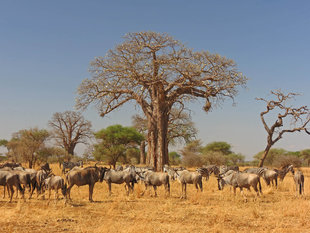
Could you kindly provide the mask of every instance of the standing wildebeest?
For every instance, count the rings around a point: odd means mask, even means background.
[[[42,186],[44,185],[44,181],[48,176],[51,173],[44,170],[43,169],[39,170],[36,174],[36,178],[37,194],[37,198],[42,192]],[[43,197],[44,199],[44,196]]]
[[[287,173],[290,172],[294,175],[294,172],[293,165],[288,165],[284,166],[280,169],[274,169],[274,172],[275,170],[278,174],[279,179],[280,177],[280,181],[283,181]]]
[[[87,167],[83,169],[79,170],[69,171],[66,176],[66,182],[68,187],[67,190],[67,195],[71,201],[70,193],[71,189],[74,185],[81,186],[85,185],[89,185],[89,202],[93,202],[92,196],[95,183],[99,181],[102,182],[103,180],[104,175],[107,168],[103,167],[97,167],[96,165],[93,167]]]
[[[5,162],[4,164],[0,164],[0,168],[8,167],[11,168],[19,167],[22,165],[20,163],[10,162]]]
[[[219,167],[220,174],[223,174],[231,170],[236,171],[238,172],[239,170],[239,166],[235,165],[231,166],[223,165]]]
[[[125,188],[128,196],[131,189],[132,193],[134,188],[134,183],[136,183],[136,173],[135,168],[134,166],[130,166],[125,169],[121,171],[116,171],[112,169],[110,169],[105,172],[104,179],[107,183],[109,187],[109,193],[111,196],[111,185],[112,183],[119,184],[126,183]]]
[[[17,190],[18,190],[22,193],[23,199],[24,197],[24,189],[21,187],[19,179],[17,174],[13,174],[12,172],[8,171],[0,171],[0,185],[5,187],[6,185],[9,195],[10,199],[10,203],[12,200],[14,191],[13,186],[15,186]]]
[[[63,162],[62,164],[63,168],[62,169],[62,173],[65,174],[66,172],[67,169],[68,171],[75,167],[81,167],[82,169],[83,165],[83,161],[73,162],[69,161],[67,162]]]
[[[202,177],[205,177],[207,182],[209,179],[210,174],[209,170],[205,167],[199,167],[201,168],[197,168],[196,171],[202,175]]]
[[[267,168],[263,173],[263,175],[262,176],[268,186],[272,183],[273,186],[274,184],[277,188],[277,181],[278,173],[275,171],[271,169],[269,169]]]
[[[55,190],[55,200],[58,200],[58,191],[60,188],[64,197],[66,196],[66,192],[67,186],[66,186],[63,178],[59,176],[51,175],[51,176],[45,179],[44,182],[45,188],[48,190],[49,194],[49,198],[47,199],[50,199],[51,191],[52,189]]]
[[[231,184],[234,190],[234,194],[236,194],[236,187],[240,188],[241,193],[244,197],[243,191],[243,188],[247,188],[249,191],[251,186],[257,193],[257,196],[259,196],[259,192],[262,193],[261,187],[260,178],[257,174],[249,173],[244,173],[238,172],[232,171],[234,172],[229,172],[223,175],[219,175],[218,180],[218,186],[220,190],[222,190],[225,184]],[[257,184],[259,185],[259,189],[258,191]]]
[[[181,198],[186,198],[186,192],[187,184],[195,184],[195,186],[198,192],[198,184],[201,191],[201,192],[203,191],[202,180],[202,175],[198,172],[190,172],[186,170],[182,170],[184,171],[176,172],[176,173],[178,181],[181,183],[182,187],[182,194]]]
[[[14,174],[17,174],[19,178],[20,184],[22,184],[24,186],[24,190],[27,185],[29,189],[30,194],[31,192],[31,177],[30,173],[29,173],[24,170],[21,170],[24,168],[20,167],[17,167],[12,170],[14,171],[10,171]],[[16,199],[18,196],[18,189],[16,193]]]
[[[141,173],[142,179],[144,181],[145,187],[145,191],[141,192],[143,196],[146,190],[147,190],[149,186],[153,186],[154,191],[155,193],[155,197],[157,197],[157,186],[159,186],[164,185],[166,192],[166,194],[170,195],[170,189],[169,176],[167,173],[163,172],[146,171],[146,172]]]
[[[304,193],[304,176],[302,172],[303,171],[297,170],[294,175],[294,181],[296,186],[296,190],[297,194],[299,192],[300,195]]]

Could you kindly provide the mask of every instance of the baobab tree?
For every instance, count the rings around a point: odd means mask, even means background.
[[[57,145],[61,147],[70,155],[74,155],[74,149],[78,143],[82,143],[87,144],[88,140],[93,136],[91,129],[91,123],[84,118],[80,112],[70,111],[66,111],[62,113],[58,112],[54,113],[52,119],[48,123],[52,130],[52,136],[55,140]]]
[[[299,94],[295,93],[291,93],[285,94],[280,90],[271,91],[272,96],[275,98],[271,100],[267,100],[263,98],[255,98],[266,103],[266,110],[260,113],[261,120],[265,129],[267,133],[267,144],[264,150],[261,158],[259,163],[259,167],[262,167],[267,156],[272,146],[282,138],[284,134],[304,131],[308,132],[307,131],[306,127],[310,120],[310,112],[307,106],[295,107],[286,105],[289,100],[293,99],[293,98]],[[276,111],[277,116],[275,121],[269,127],[265,119],[266,115],[272,111]]]
[[[95,104],[101,116],[108,114],[128,102],[132,102],[140,106],[147,119],[148,137],[148,156],[149,165],[153,166],[158,170],[162,170],[164,164],[168,164],[168,125],[170,113],[172,107],[178,108],[186,103],[201,99],[205,102],[203,108],[207,113],[213,107],[227,98],[234,99],[238,92],[237,88],[246,84],[247,78],[237,70],[235,62],[222,56],[204,51],[196,52],[186,47],[179,41],[164,33],[148,32],[138,32],[125,35],[125,41],[111,50],[103,57],[97,57],[90,63],[90,70],[92,78],[83,80],[78,89],[78,95],[76,105],[77,109],[84,109],[91,104]]]

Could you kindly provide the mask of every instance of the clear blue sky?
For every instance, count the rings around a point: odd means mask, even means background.
[[[309,83],[310,49],[310,1],[267,0],[247,1],[232,0],[218,1],[135,1],[82,1],[76,0],[56,1],[21,1],[7,0],[0,3],[0,139],[10,139],[14,132],[32,127],[47,128],[47,123],[54,113],[73,109],[75,103],[76,89],[83,79],[90,77],[88,70],[90,61],[96,56],[102,56],[110,49],[122,41],[122,36],[128,32],[147,31],[166,32],[195,50],[207,50],[234,59],[238,65],[240,71],[250,78],[246,90],[241,90],[236,99],[237,105],[233,107],[229,100],[220,107],[207,114],[203,112],[201,103],[192,104],[193,118],[199,131],[198,137],[205,144],[214,141],[226,141],[233,146],[233,151],[243,153],[249,160],[255,154],[265,148],[266,135],[259,118],[259,113],[266,108],[263,104],[256,101],[254,97],[268,97],[270,90],[277,89],[302,93],[296,100],[296,105],[310,105]],[[95,131],[116,123],[131,125],[131,116],[136,111],[134,106],[127,106],[104,118],[100,118],[94,108],[87,110],[83,116],[92,122]],[[285,136],[276,146],[292,151],[310,148],[310,136],[303,134]]]

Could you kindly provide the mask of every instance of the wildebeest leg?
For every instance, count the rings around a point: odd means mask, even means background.
[[[109,192],[110,197],[112,193],[111,190],[111,182],[108,182]]]
[[[36,187],[36,182],[33,182],[32,184],[32,188],[29,198],[30,200]]]
[[[157,197],[157,186],[153,185],[153,188],[155,193],[155,197]]]
[[[5,198],[5,190],[7,186],[7,188],[9,193],[9,189],[6,184],[5,186],[4,184],[4,188],[3,199]]]
[[[200,189],[200,191],[203,192],[203,186],[202,181],[203,180],[199,181],[199,184],[198,182]]]
[[[93,192],[94,184],[89,184],[89,201],[92,202],[93,202],[92,196]]]
[[[148,187],[146,183],[145,186],[145,190],[141,192],[143,193],[140,194],[142,197],[145,193]]]
[[[12,202],[12,200],[14,192],[13,185],[9,185],[10,193],[8,190],[10,201],[8,202]]]
[[[51,189],[49,187],[48,192],[48,200],[50,200],[51,193]]]
[[[69,199],[71,200],[71,195],[70,197],[71,188],[74,186],[72,184],[68,186],[70,187],[67,188],[67,193],[66,193]]]

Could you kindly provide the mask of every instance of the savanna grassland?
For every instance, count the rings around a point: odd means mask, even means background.
[[[124,185],[112,185],[112,195],[108,196],[108,187],[105,182],[96,184],[93,197],[96,202],[88,203],[88,186],[77,188],[76,186],[71,189],[72,202],[65,204],[64,198],[55,203],[53,192],[50,200],[39,198],[35,194],[33,199],[24,201],[14,197],[12,204],[8,202],[8,198],[2,199],[3,189],[1,189],[0,208],[1,213],[0,224],[0,232],[310,232],[310,178],[310,168],[302,168],[305,175],[305,194],[301,197],[296,196],[292,175],[288,174],[283,183],[280,183],[278,189],[267,187],[262,180],[263,194],[255,200],[255,193],[245,191],[247,203],[238,191],[235,197],[227,186],[223,191],[218,191],[216,178],[212,176],[209,181],[203,181],[204,189],[202,193],[196,191],[193,185],[188,185],[188,196],[186,200],[180,199],[181,189],[179,182],[171,182],[171,197],[165,197],[164,187],[158,187],[158,197],[153,197],[148,192],[143,196],[139,195],[145,186],[137,183],[134,193],[126,197]],[[60,175],[60,168],[56,165],[52,165],[53,173]],[[24,195],[28,198],[28,192]]]

